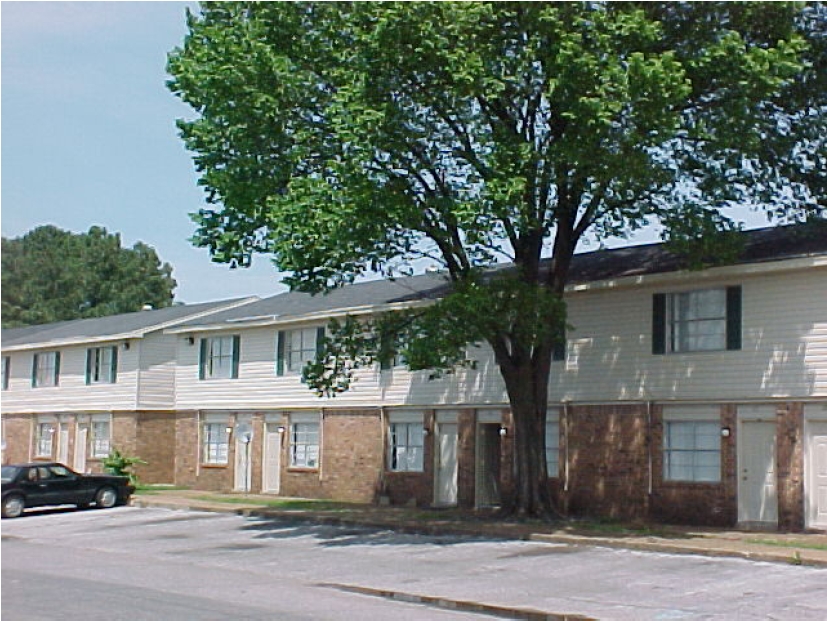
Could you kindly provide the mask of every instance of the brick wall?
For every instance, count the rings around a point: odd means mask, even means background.
[[[803,403],[791,403],[779,407],[777,411],[777,450],[778,506],[779,530],[801,530],[805,527],[804,512],[804,498],[803,407]]]
[[[33,425],[34,415],[26,414],[15,414],[13,415],[3,415],[3,436],[6,446],[3,452],[3,464],[20,463],[25,463],[29,461],[33,451],[34,440],[33,433]]]
[[[569,459],[568,493],[562,490],[562,482],[558,481],[551,490],[558,495],[558,503],[573,514],[628,519],[645,517],[648,512],[648,451],[647,414],[645,405],[603,405],[571,407],[560,417],[567,434],[560,459]]]
[[[175,479],[174,469],[175,463],[175,415],[171,412],[138,412],[137,419],[136,456],[148,463],[136,466],[135,471],[142,483],[173,483]]]
[[[198,439],[197,418],[197,411],[178,411],[175,417],[175,477],[174,481],[175,485],[187,487],[195,487],[197,480]]]
[[[720,407],[721,415],[720,425],[730,429],[730,437],[721,439],[721,455],[722,479],[720,483],[700,483],[665,481],[663,475],[663,436],[664,430],[662,408],[654,407],[653,414],[652,440],[653,444],[653,488],[651,518],[659,522],[684,524],[718,526],[733,526],[737,521],[737,432],[736,415],[737,409],[735,405],[725,405]]]

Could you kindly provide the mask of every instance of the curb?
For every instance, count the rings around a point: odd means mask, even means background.
[[[175,510],[188,510],[230,514],[248,517],[276,519],[322,525],[351,526],[384,529],[406,534],[435,536],[446,535],[458,535],[509,540],[633,550],[643,552],[694,555],[721,558],[728,558],[814,567],[827,567],[827,559],[808,557],[806,549],[802,550],[792,547],[783,551],[755,550],[741,550],[730,547],[719,547],[637,539],[625,539],[559,534],[493,532],[471,526],[448,524],[402,523],[371,519],[361,519],[280,511],[248,505],[224,506],[207,502],[202,503],[185,500],[179,501],[138,499],[133,497],[131,505],[142,508],[154,507]],[[548,617],[518,617],[529,619],[580,619],[580,617],[558,616]]]
[[[352,585],[331,583],[320,583],[319,586],[331,588],[346,592],[399,601],[464,612],[469,612],[512,619],[531,621],[598,621],[593,618],[577,614],[559,613],[553,613],[532,609],[485,604],[466,600],[455,600],[442,597],[420,595],[403,592]]]

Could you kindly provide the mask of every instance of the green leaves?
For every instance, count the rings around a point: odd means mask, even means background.
[[[146,304],[159,308],[172,305],[175,284],[170,264],[162,264],[152,248],[138,241],[131,249],[121,248],[120,235],[108,233],[104,228],[92,227],[86,234],[75,234],[50,226],[41,226],[17,239],[2,239],[2,307],[3,327],[39,324],[79,318],[103,316],[140,310]]]

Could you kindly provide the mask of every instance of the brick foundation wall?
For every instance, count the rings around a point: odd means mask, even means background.
[[[803,444],[804,408],[802,403],[791,403],[777,408],[777,464],[778,508],[779,530],[803,531],[805,525],[804,512],[804,463]]]
[[[175,479],[174,469],[175,463],[175,415],[171,412],[138,412],[136,426],[137,431],[136,446],[136,455],[147,463],[136,466],[135,471],[141,483],[153,484],[158,483],[173,483]]]
[[[562,492],[560,480],[553,489],[559,496],[559,503],[572,514],[627,519],[644,518],[648,513],[648,454],[647,413],[644,405],[629,405],[570,406],[564,428],[567,432],[566,445],[561,453],[561,460],[568,458],[569,468],[569,492]]]
[[[721,438],[721,455],[722,479],[720,483],[700,483],[665,481],[663,475],[663,437],[664,429],[662,407],[653,408],[652,442],[653,446],[653,488],[651,518],[659,522],[696,525],[732,527],[737,521],[737,442],[736,405],[725,405],[720,407],[721,416],[720,423],[722,427],[727,427],[731,430],[729,438]]]
[[[434,499],[434,433],[428,433],[423,439],[423,472],[391,472],[387,470],[387,455],[385,455],[382,467],[384,471],[383,489],[393,505],[401,505],[414,503],[418,506],[430,506]],[[434,410],[426,411],[423,423],[424,429],[434,430]],[[386,422],[384,433],[386,438],[388,433],[388,423]]]
[[[3,415],[3,438],[6,444],[3,454],[3,464],[22,463],[28,462],[33,454],[34,439],[33,434],[33,425],[34,415],[26,414],[16,414],[12,415]]]
[[[195,487],[197,480],[198,438],[197,421],[197,411],[178,411],[175,417],[175,464],[174,468],[175,476],[174,481],[175,485],[186,487]]]

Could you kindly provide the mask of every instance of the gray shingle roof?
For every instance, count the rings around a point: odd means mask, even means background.
[[[307,314],[341,311],[354,308],[438,298],[451,288],[445,274],[432,273],[392,280],[380,280],[358,283],[318,295],[296,292],[283,293],[237,308],[214,314],[204,318],[183,322],[179,328],[209,325],[213,326],[225,323],[264,322],[297,318]],[[687,267],[686,259],[669,252],[664,244],[656,243],[583,253],[575,256],[571,267],[570,283],[577,284],[613,278],[678,271]],[[827,223],[814,222],[806,225],[764,228],[745,232],[743,251],[736,265],[827,254]]]
[[[6,348],[61,341],[102,339],[108,337],[118,338],[128,334],[139,336],[144,333],[182,321],[188,318],[242,303],[246,298],[235,299],[188,305],[178,305],[160,309],[134,312],[103,317],[73,320],[41,325],[6,329],[2,330],[2,347]]]

